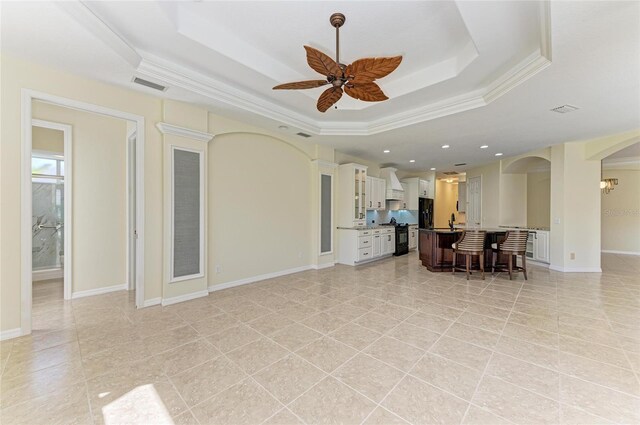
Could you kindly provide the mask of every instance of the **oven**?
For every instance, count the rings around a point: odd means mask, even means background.
[[[395,250],[394,255],[397,256],[403,255],[408,253],[409,249],[409,229],[408,224],[397,224],[395,227]]]

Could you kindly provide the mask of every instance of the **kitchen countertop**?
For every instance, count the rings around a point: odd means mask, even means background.
[[[428,232],[443,233],[460,233],[466,230],[483,230],[487,232],[505,232],[509,229],[501,228],[490,228],[468,229],[457,229],[451,230],[448,228],[429,228],[431,229],[419,228],[420,231]]]

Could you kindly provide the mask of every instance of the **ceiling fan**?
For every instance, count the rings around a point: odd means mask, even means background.
[[[273,90],[292,89],[309,89],[331,84],[330,88],[326,89],[320,96],[317,103],[317,108],[320,112],[324,112],[337,102],[342,97],[343,87],[347,95],[359,100],[371,102],[383,101],[389,99],[375,82],[376,79],[384,77],[394,71],[400,64],[402,56],[359,59],[347,66],[339,62],[339,29],[345,22],[345,16],[340,13],[333,13],[330,18],[331,25],[336,28],[336,61],[318,50],[305,45],[308,65],[315,71],[327,77],[325,80],[312,80],[288,83],[275,86]]]

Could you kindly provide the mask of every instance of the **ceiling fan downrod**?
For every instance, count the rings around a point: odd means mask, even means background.
[[[346,65],[341,64],[339,58],[339,29],[344,23],[346,19],[342,13],[335,13],[331,15],[330,20],[331,25],[336,28],[336,62],[340,67],[343,71]]]

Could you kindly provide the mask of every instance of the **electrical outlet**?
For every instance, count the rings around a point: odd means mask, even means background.
[[[221,265],[216,265],[215,268],[215,272],[216,274],[220,274],[222,270],[222,269]]]
[[[573,253],[570,253],[570,258],[571,260],[575,260],[575,253],[571,252]]]

